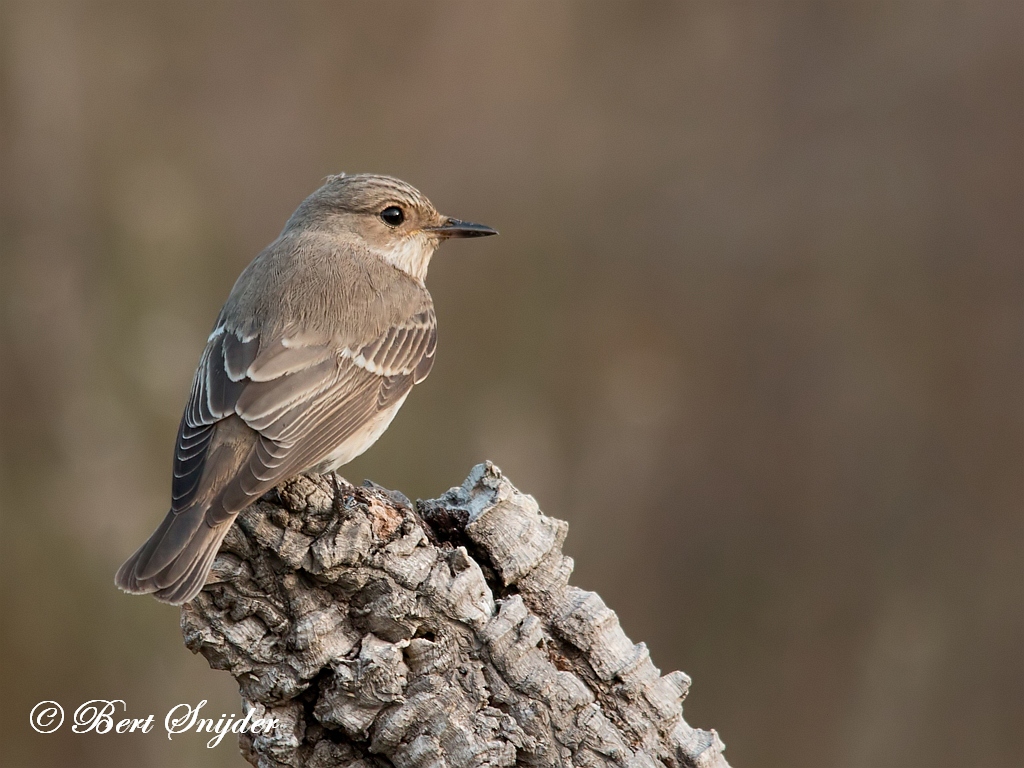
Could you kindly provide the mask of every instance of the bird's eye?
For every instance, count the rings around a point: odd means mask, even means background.
[[[404,214],[401,208],[397,206],[389,206],[379,213],[380,217],[384,223],[391,227],[398,227],[404,220]]]

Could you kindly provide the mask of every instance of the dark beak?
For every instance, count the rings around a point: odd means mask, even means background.
[[[432,227],[425,227],[424,231],[434,232],[444,238],[458,238],[481,237],[499,234],[496,230],[485,225],[448,218],[443,225]]]

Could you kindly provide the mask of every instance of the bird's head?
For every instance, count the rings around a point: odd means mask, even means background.
[[[323,227],[344,236],[354,236],[362,241],[362,245],[422,282],[426,275],[429,260],[441,242],[446,239],[495,235],[497,231],[487,226],[459,220],[440,214],[425,196],[406,182],[387,176],[365,174],[341,175],[331,177],[299,207],[286,226],[286,230],[297,227]]]

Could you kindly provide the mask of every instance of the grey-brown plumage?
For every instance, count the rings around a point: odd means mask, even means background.
[[[173,465],[171,509],[160,526],[143,546],[120,567],[114,582],[131,593],[154,593],[159,600],[179,605],[200,592],[220,545],[237,513],[282,481],[308,470],[332,471],[364,452],[384,432],[411,389],[431,372],[436,344],[436,324],[432,300],[424,284],[429,259],[443,238],[496,234],[493,229],[441,216],[421,193],[398,179],[374,175],[335,176],[300,205],[278,238],[242,272],[219,316],[200,361],[178,433]]]

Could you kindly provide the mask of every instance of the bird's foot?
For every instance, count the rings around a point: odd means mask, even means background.
[[[345,508],[343,503],[342,486],[349,485],[348,481],[339,475],[337,471],[330,472],[334,494],[332,502],[332,507],[334,512],[339,515],[343,513]]]

